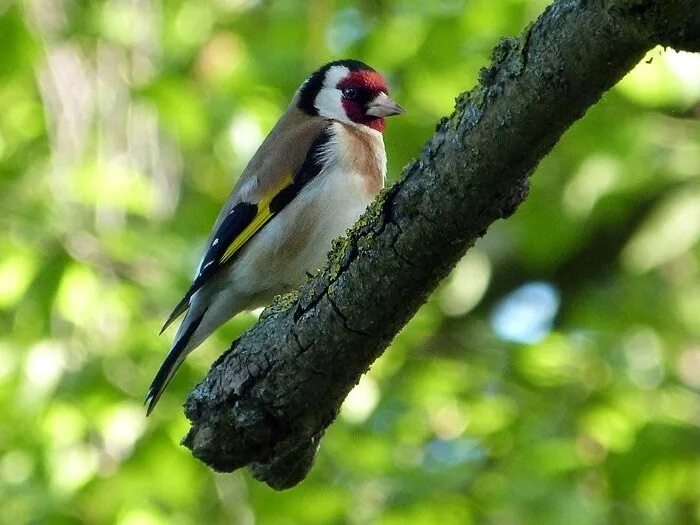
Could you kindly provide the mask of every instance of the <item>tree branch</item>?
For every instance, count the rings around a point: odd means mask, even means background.
[[[335,417],[345,396],[461,257],[496,219],[509,217],[528,194],[528,176],[568,128],[655,45],[659,44],[700,51],[700,6],[697,0],[557,0],[517,38],[503,39],[494,50],[490,67],[482,70],[478,87],[458,97],[453,115],[442,120],[417,159],[405,169],[405,177],[381,195],[346,238],[336,242],[327,267],[296,294],[283,296],[264,312],[258,324],[233,343],[232,348],[215,363],[204,381],[190,394],[184,409],[193,426],[183,442],[195,455],[216,470],[230,471],[247,465],[256,478],[279,490],[302,481],[311,467],[320,438]]]

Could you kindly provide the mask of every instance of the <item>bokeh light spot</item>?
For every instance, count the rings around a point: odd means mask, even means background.
[[[512,292],[497,304],[491,315],[491,325],[497,335],[503,339],[521,343],[535,343],[542,340],[551,330],[555,316],[559,307],[559,296],[556,290],[551,284],[542,282],[533,282],[522,286]]]

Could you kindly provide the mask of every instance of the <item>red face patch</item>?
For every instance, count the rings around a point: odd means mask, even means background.
[[[354,71],[341,80],[337,87],[341,89],[349,87],[359,88],[363,88],[376,93],[383,92],[388,94],[388,89],[385,80],[381,74],[376,71],[364,70]]]
[[[352,72],[340,81],[337,87],[344,92],[342,103],[343,107],[348,118],[354,122],[366,125],[371,128],[381,132],[385,129],[385,119],[382,117],[378,117],[366,114],[366,106],[370,102],[378,95],[383,92],[388,94],[388,89],[385,80],[381,74],[375,71],[367,70],[361,70]],[[344,93],[351,93],[353,97],[346,97]]]

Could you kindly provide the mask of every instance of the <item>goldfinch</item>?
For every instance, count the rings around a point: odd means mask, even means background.
[[[332,242],[354,224],[385,183],[386,159],[383,137],[386,116],[403,114],[404,110],[389,97],[386,82],[382,75],[358,60],[339,60],[324,65],[308,77],[294,95],[291,103],[245,168],[215,223],[193,283],[167,320],[161,333],[182,314],[187,311],[169,352],[154,379],[146,396],[147,414],[152,411],[165,388],[187,355],[204,341],[213,331],[243,310],[256,308],[270,302],[274,296],[301,285],[307,275],[323,265]]]

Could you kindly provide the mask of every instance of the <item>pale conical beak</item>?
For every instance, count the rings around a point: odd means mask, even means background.
[[[395,115],[400,115],[405,113],[405,110],[390,98],[387,94],[382,92],[370,102],[365,113],[368,115],[378,117],[383,117]]]

